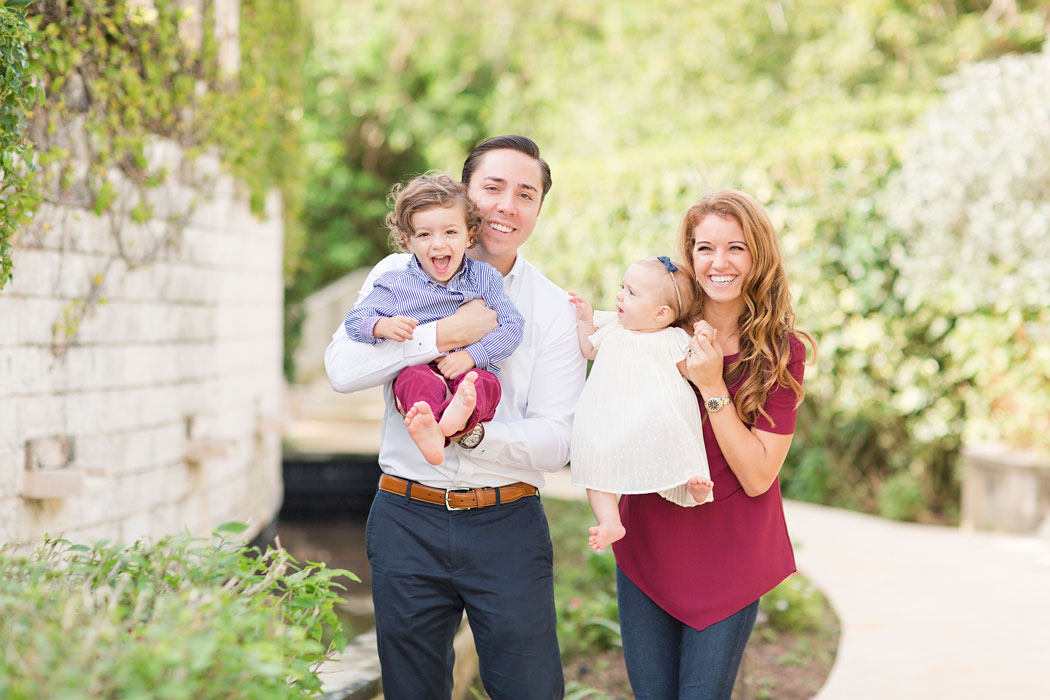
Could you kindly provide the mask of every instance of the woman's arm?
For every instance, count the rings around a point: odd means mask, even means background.
[[[778,434],[749,427],[742,422],[733,406],[729,405],[716,412],[708,412],[708,418],[720,449],[730,467],[748,496],[757,496],[766,492],[779,475],[793,438],[793,433]],[[704,325],[690,340],[691,353],[686,358],[686,376],[697,388],[704,399],[730,395],[723,378],[723,353],[717,339],[717,332],[708,325]]]

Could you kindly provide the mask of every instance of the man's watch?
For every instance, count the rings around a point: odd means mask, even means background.
[[[727,396],[707,398],[704,403],[705,407],[710,414],[720,410],[731,403],[732,403],[732,397],[727,395]]]
[[[486,434],[482,423],[478,423],[472,430],[462,435],[459,439],[459,445],[466,449],[474,449],[480,444]]]

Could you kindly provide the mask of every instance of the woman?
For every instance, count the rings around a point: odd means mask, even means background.
[[[701,199],[687,211],[678,236],[682,257],[701,290],[692,314],[694,332],[683,371],[699,395],[707,454],[715,501],[699,508],[683,508],[656,494],[625,495],[618,504],[627,535],[615,545],[620,618],[628,675],[637,699],[729,699],[744,650],[756,619],[759,598],[796,570],[784,518],[778,476],[793,436],[806,354],[802,339],[814,344],[809,336],[794,329],[794,316],[776,235],[765,211],[752,197],[737,191],[721,191]]]

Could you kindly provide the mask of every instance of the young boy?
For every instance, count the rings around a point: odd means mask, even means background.
[[[371,293],[347,315],[344,324],[349,339],[374,344],[387,340],[402,342],[411,339],[416,324],[432,322],[453,314],[463,303],[480,298],[497,313],[498,327],[477,342],[449,353],[432,364],[409,367],[399,373],[393,385],[394,396],[411,437],[429,464],[441,465],[449,438],[471,431],[477,423],[491,421],[501,394],[498,363],[507,358],[522,341],[523,318],[504,293],[502,276],[491,265],[465,257],[466,249],[474,244],[481,221],[480,211],[468,196],[466,187],[444,175],[424,174],[392,189],[393,210],[385,220],[395,247],[414,254],[407,267],[380,275]]]

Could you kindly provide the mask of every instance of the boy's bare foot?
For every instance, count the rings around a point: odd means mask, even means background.
[[[626,531],[622,524],[618,524],[613,526],[600,525],[589,527],[590,536],[588,540],[588,544],[596,553],[600,554],[607,547],[625,536]]]
[[[706,503],[713,489],[714,484],[711,480],[700,477],[693,477],[686,483],[687,489],[695,501],[700,504]]]
[[[467,374],[457,388],[451,401],[445,409],[439,424],[443,436],[451,436],[463,430],[475,408],[477,399],[476,387],[475,382],[478,376],[477,372],[472,371]]]
[[[405,423],[410,435],[419,448],[425,459],[432,465],[439,465],[443,462],[445,437],[440,429],[430,406],[425,402],[416,402],[405,416]]]

